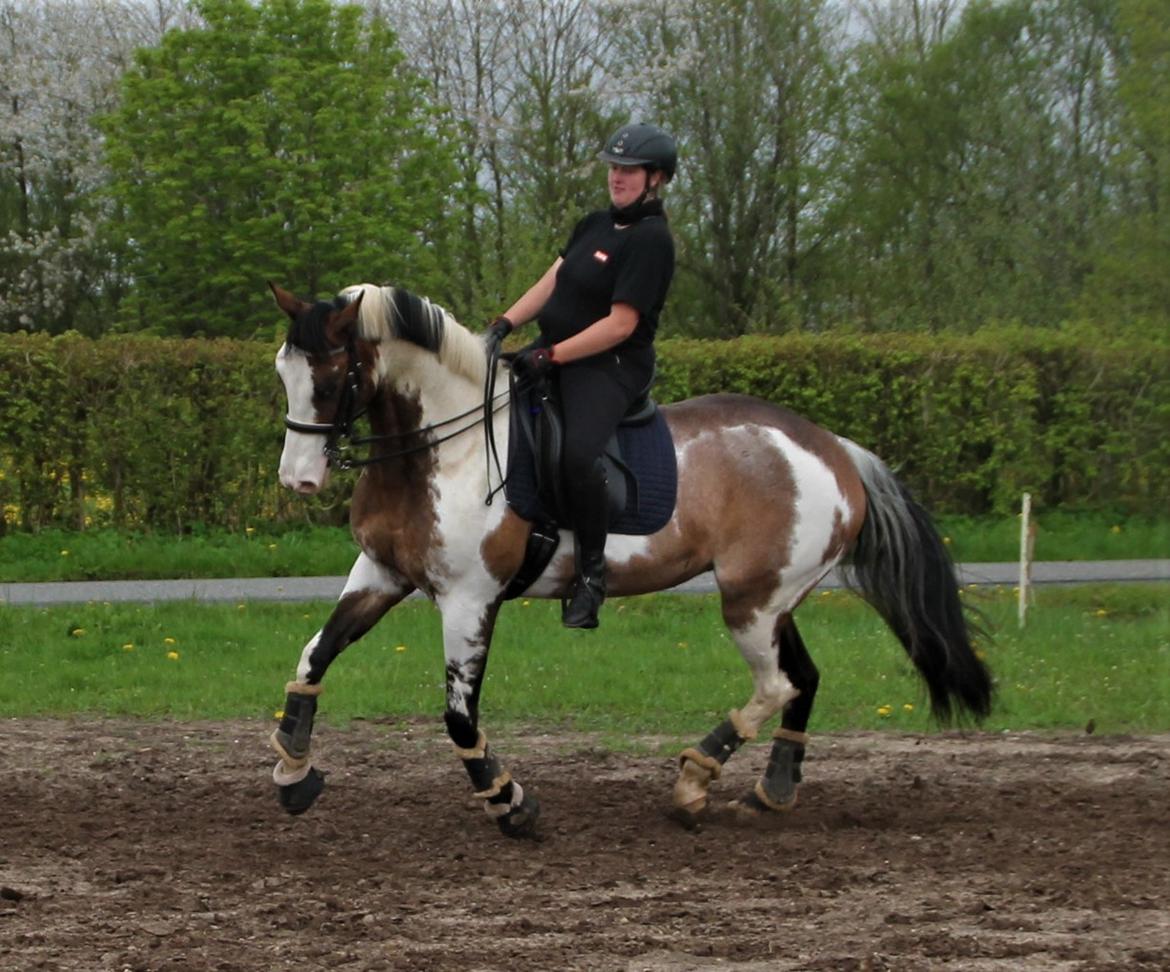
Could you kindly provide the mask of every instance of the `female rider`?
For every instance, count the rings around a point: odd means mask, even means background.
[[[576,575],[572,593],[563,609],[563,625],[573,628],[595,628],[606,590],[604,550],[609,527],[603,452],[623,415],[653,379],[655,365],[654,336],[674,270],[674,244],[658,192],[674,175],[678,153],[674,139],[656,125],[629,124],[616,131],[597,156],[608,164],[609,209],[589,214],[579,221],[559,256],[535,284],[489,327],[489,341],[499,343],[514,328],[538,318],[541,338],[514,361],[513,368],[520,378],[551,375],[559,386],[564,425],[563,479],[576,539]]]

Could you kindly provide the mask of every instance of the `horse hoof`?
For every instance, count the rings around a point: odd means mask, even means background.
[[[728,809],[740,820],[748,821],[790,811],[795,807],[797,801],[795,793],[790,800],[782,804],[766,803],[754,792],[750,792],[742,797],[728,803]]]
[[[678,824],[688,831],[697,833],[702,831],[703,827],[702,815],[704,815],[702,809],[695,811],[688,808],[675,806],[666,812],[667,818]]]
[[[513,808],[506,814],[498,818],[498,825],[502,833],[506,836],[514,838],[537,838],[536,824],[540,811],[539,803],[532,797],[525,795],[519,805]]]
[[[295,783],[278,787],[280,804],[287,813],[294,816],[302,814],[310,808],[324,788],[324,774],[313,767],[303,779]]]

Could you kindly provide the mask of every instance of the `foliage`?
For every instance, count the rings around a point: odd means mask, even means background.
[[[661,342],[658,399],[667,402],[706,393],[743,392],[787,406],[883,455],[934,512],[978,513],[1013,509],[1021,490],[1031,490],[1042,508],[1085,507],[1148,513],[1164,510],[1170,500],[1170,350],[1163,345],[1126,343],[1090,345],[1080,335],[1016,328],[966,337],[750,336],[731,343],[678,339]],[[272,348],[254,342],[196,341],[129,336],[92,340],[81,337],[17,334],[0,339],[0,422],[7,431],[0,449],[0,505],[5,526],[27,530],[108,525],[189,533],[208,527],[244,528],[270,521],[342,523],[351,486],[346,476],[337,476],[326,496],[307,503],[278,486],[276,472],[282,441],[283,394],[271,368]]]
[[[407,272],[425,289],[436,280],[433,248],[441,232],[439,216],[453,172],[450,150],[435,112],[427,106],[424,86],[405,64],[394,35],[381,18],[367,19],[358,5],[338,6],[326,0],[203,0],[199,8],[206,26],[169,32],[158,47],[139,51],[136,66],[124,76],[122,103],[106,122],[107,158],[114,177],[109,192],[123,215],[119,226],[134,289],[122,310],[125,327],[151,329],[164,321],[167,333],[248,336],[254,333],[268,300],[258,285],[267,277],[313,293],[339,279],[381,281]]]
[[[97,4],[0,0],[0,330],[252,334],[262,311],[261,281],[271,276],[300,292],[326,292],[359,280],[397,279],[454,306],[466,320],[487,320],[512,302],[553,259],[580,214],[608,204],[595,148],[620,118],[663,122],[679,137],[682,164],[666,198],[678,244],[679,268],[662,320],[663,334],[718,337],[797,330],[973,331],[1008,319],[1052,328],[1082,318],[1113,334],[1155,338],[1170,325],[1167,147],[1167,22],[1164,0],[363,0],[356,7],[320,0],[121,0]],[[108,155],[102,156],[101,116],[107,116]]]

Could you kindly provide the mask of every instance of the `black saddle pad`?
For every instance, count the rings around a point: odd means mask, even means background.
[[[613,534],[646,535],[657,532],[670,520],[676,503],[678,478],[676,456],[671,433],[662,412],[658,410],[649,422],[638,426],[620,426],[617,434],[623,461],[637,479],[638,490],[630,490],[625,511],[611,520],[609,531]],[[551,520],[538,494],[535,458],[529,438],[513,418],[509,439],[505,496],[508,503],[522,518],[529,520]],[[513,409],[530,407],[526,395],[513,403]]]

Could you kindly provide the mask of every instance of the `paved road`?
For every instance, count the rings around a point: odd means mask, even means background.
[[[0,584],[0,603],[15,605],[48,605],[94,602],[154,602],[184,600],[214,602],[335,600],[343,588],[345,577],[310,577],[306,578],[257,578],[139,581],[33,583]],[[1035,585],[1170,581],[1170,559],[1155,560],[1069,561],[1035,563],[1031,579]],[[1015,585],[1018,579],[1018,563],[975,563],[959,565],[960,578],[964,584],[995,585]],[[708,572],[676,588],[676,592],[703,593],[715,591],[713,575]],[[833,572],[819,585],[820,589],[834,589],[842,586],[839,573]]]

